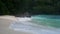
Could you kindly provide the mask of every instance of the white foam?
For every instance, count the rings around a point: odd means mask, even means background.
[[[32,19],[27,17],[22,18],[24,17],[16,17],[18,21],[30,21]]]
[[[28,21],[31,21],[31,18],[26,18],[28,17],[23,18],[19,18],[18,16],[18,19],[17,17],[18,21],[11,24],[10,28],[16,31],[17,31],[30,32],[36,34],[60,34],[60,31],[51,30],[42,28],[39,27],[34,25],[30,22]]]

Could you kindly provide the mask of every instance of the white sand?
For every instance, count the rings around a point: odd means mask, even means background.
[[[19,31],[15,31],[11,29],[9,29],[10,24],[14,21],[16,21],[16,18],[13,16],[0,16],[0,34],[31,34],[33,33],[28,33]]]

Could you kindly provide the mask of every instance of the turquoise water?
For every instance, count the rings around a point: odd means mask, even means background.
[[[60,28],[60,16],[58,15],[34,15],[36,16],[32,16],[32,22],[40,25],[53,27],[56,28]]]
[[[14,31],[21,31],[21,32],[32,33],[32,34],[60,34],[60,16],[56,16],[56,15],[35,15],[35,16],[31,16],[31,18],[25,17],[24,18],[23,17],[16,17],[17,21],[15,21],[9,27],[10,29],[13,29]],[[48,26],[48,27],[45,27],[45,26]],[[53,28],[51,28],[52,26]],[[42,26],[43,25],[43,26]],[[50,27],[50,28],[49,28]]]

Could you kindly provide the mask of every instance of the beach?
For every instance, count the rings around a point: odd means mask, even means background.
[[[46,26],[39,25],[29,21],[31,19],[29,18],[23,18],[12,16],[0,16],[0,34],[60,34],[60,29],[53,28]],[[37,22],[36,21],[36,23],[37,23]],[[10,27],[11,27],[11,28],[10,29]]]
[[[13,16],[0,16],[0,34],[31,34],[33,33],[28,33],[19,31],[15,31],[11,29],[9,29],[9,27],[12,22],[16,21],[16,18]]]

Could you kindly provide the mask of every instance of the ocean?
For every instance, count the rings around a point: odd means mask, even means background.
[[[35,16],[31,16],[31,18],[26,17],[22,18],[24,17],[16,17],[17,19],[18,20],[14,22],[8,27],[11,29],[15,30],[16,31],[29,32],[33,34],[60,34],[60,16],[58,15],[33,15]]]

